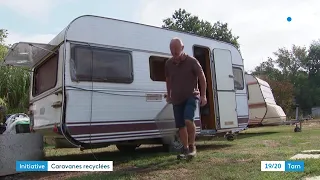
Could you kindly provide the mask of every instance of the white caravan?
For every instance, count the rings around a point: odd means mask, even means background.
[[[57,135],[66,139],[73,145],[84,148],[94,145],[103,145],[116,144],[119,149],[134,149],[137,144],[153,142],[162,143],[163,132],[176,132],[170,105],[168,107],[164,96],[166,92],[166,86],[164,74],[164,63],[170,56],[169,41],[174,37],[178,37],[183,40],[185,47],[185,52],[196,57],[202,65],[207,77],[208,85],[207,95],[208,105],[202,108],[197,108],[198,116],[195,121],[198,137],[238,132],[247,128],[249,116],[246,82],[245,83],[243,60],[238,50],[231,44],[186,33],[125,21],[89,15],[84,15],[75,19],[48,44],[22,42],[14,44],[5,60],[6,64],[28,67],[32,69],[32,85],[30,93],[31,129],[47,136]],[[160,131],[156,121],[160,116],[163,121],[161,126],[167,128],[166,131]],[[162,114],[158,112],[168,112]]]
[[[280,106],[276,104],[270,85],[267,82],[260,79],[252,75],[246,73],[245,77],[248,88],[249,110],[249,126],[270,125],[278,125],[283,124],[286,119],[286,115],[283,110]]]

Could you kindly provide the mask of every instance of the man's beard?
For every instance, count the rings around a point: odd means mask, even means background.
[[[182,52],[175,58],[173,59],[177,62],[180,62],[183,58],[184,57],[184,53]]]

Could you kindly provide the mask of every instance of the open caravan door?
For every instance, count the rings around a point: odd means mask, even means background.
[[[40,60],[46,55],[52,51],[56,46],[53,46],[48,44],[36,43],[24,42],[20,42],[14,44],[10,47],[8,52],[4,59],[4,65],[8,65],[22,67],[30,69]]]
[[[229,50],[221,49],[213,49],[213,57],[215,65],[216,85],[216,90],[218,101],[219,117],[217,123],[218,127],[221,129],[237,128],[238,126],[237,112],[236,101],[236,94],[234,84],[234,77],[233,72],[231,52]]]
[[[61,107],[55,107],[54,104],[56,102],[60,102],[62,98],[61,93],[57,93],[56,89],[60,86],[57,82],[58,61],[59,55],[57,50],[60,46],[53,46],[55,45],[36,43],[24,42],[20,42],[12,45],[4,59],[3,65],[20,67],[26,69],[26,71],[30,72],[31,84],[30,101],[29,110],[31,110],[30,119],[30,128],[35,130],[47,126],[52,125],[59,122],[60,118]],[[37,64],[41,61],[41,64]]]

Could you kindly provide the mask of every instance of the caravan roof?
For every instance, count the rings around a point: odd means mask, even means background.
[[[122,46],[130,48],[138,48],[140,47],[128,47],[134,44],[125,42],[126,41],[137,40],[132,37],[133,34],[140,37],[146,37],[144,38],[139,38],[139,41],[148,41],[150,37],[156,39],[162,47],[163,45],[162,41],[168,39],[157,37],[160,31],[168,32],[163,36],[170,36],[171,39],[174,36],[182,36],[184,42],[193,41],[204,41],[208,45],[214,42],[215,46],[224,47],[233,51],[238,51],[236,47],[230,43],[229,43],[208,38],[189,33],[172,30],[159,27],[142,24],[133,22],[115,19],[92,15],[84,15],[76,18],[47,44],[41,43],[23,42],[15,43],[9,51],[5,59],[5,64],[14,64],[17,66],[26,66],[31,67],[38,63],[42,58],[50,53],[66,40],[87,42],[88,38],[82,36],[93,37],[103,33],[97,34],[93,33],[92,29],[99,27],[106,28],[102,31],[109,32],[102,35],[108,35],[115,33],[122,33],[120,37],[115,36],[112,38],[117,38],[123,40],[124,42],[120,43]],[[169,53],[169,49],[165,47],[164,51],[155,45],[154,48],[150,47],[153,51],[161,51]],[[129,35],[128,31],[136,31]],[[240,53],[236,52],[239,54],[241,61],[242,59]],[[90,43],[100,43],[98,42],[89,42]],[[186,37],[193,37],[191,38],[186,39]],[[238,63],[242,65],[242,61]],[[137,46],[139,43],[135,43]]]

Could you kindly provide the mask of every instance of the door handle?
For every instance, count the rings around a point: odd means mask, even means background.
[[[61,101],[58,101],[54,102],[51,106],[54,108],[58,108],[62,106],[62,102]]]
[[[234,76],[233,75],[229,75],[229,78],[234,78]]]

